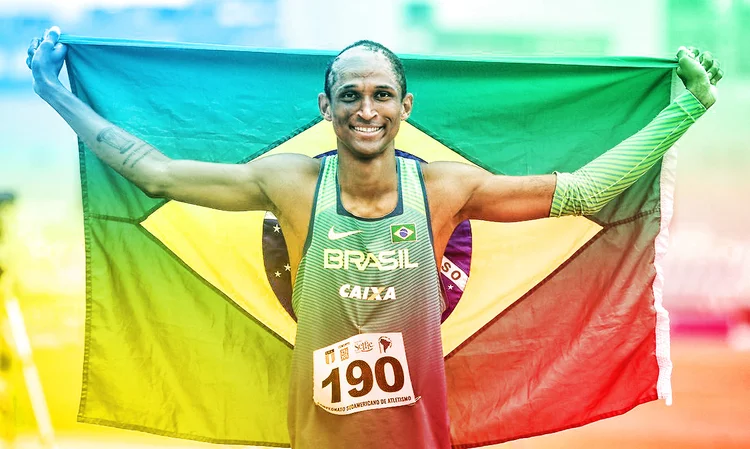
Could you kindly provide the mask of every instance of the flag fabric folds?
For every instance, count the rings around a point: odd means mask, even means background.
[[[286,413],[290,362],[294,344],[295,318],[289,303],[291,278],[281,229],[273,216],[262,212],[222,212],[151,197],[108,168],[80,143],[86,254],[87,303],[84,373],[79,420],[207,442],[287,446]],[[474,447],[557,431],[622,413],[643,402],[670,397],[667,316],[661,305],[659,260],[663,254],[671,206],[673,153],[596,215],[506,224],[471,221],[459,226],[439,266],[448,304],[442,325],[453,447]],[[405,155],[427,161],[450,160],[474,164],[498,174],[523,175],[575,170],[646,125],[670,101],[674,61],[641,58],[571,59],[478,59],[406,56],[403,61],[416,106],[395,143]],[[111,40],[62,36],[69,48],[67,64],[72,91],[102,116],[172,157],[238,164],[281,151],[317,156],[336,148],[331,126],[321,119],[316,105],[330,53]]]

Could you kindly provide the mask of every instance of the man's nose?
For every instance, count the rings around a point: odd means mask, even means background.
[[[368,121],[374,119],[378,114],[373,101],[368,98],[364,98],[359,109],[358,114],[362,119]]]

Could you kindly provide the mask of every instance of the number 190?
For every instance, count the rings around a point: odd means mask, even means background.
[[[377,360],[374,369],[374,379],[380,389],[385,392],[392,393],[399,391],[404,386],[404,374],[403,369],[398,359],[390,356],[386,356]],[[346,379],[349,384],[355,387],[347,391],[351,397],[361,397],[366,395],[373,389],[373,371],[368,363],[362,360],[354,360],[346,367]],[[339,367],[333,369],[327,378],[322,381],[322,388],[332,384],[332,403],[341,402],[341,390],[339,372]],[[394,373],[394,381],[391,385],[386,377],[385,370],[386,363],[390,365]],[[355,375],[354,369],[359,367],[359,375]],[[355,388],[360,385],[362,388]]]

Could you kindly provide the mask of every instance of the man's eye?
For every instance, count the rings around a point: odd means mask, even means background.
[[[390,92],[382,91],[384,92],[379,92],[376,94],[376,98],[381,99],[386,99],[392,97],[392,95]]]
[[[352,92],[344,92],[340,97],[342,100],[347,101],[351,101],[355,99],[356,99],[356,94]]]

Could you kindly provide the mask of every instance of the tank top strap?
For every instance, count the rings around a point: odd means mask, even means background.
[[[427,214],[426,203],[426,198],[422,176],[421,164],[416,160],[398,157],[397,159],[400,165],[401,184],[404,206],[412,209],[422,214]]]
[[[338,164],[338,155],[325,156],[321,163],[322,166],[318,181],[318,185],[316,195],[316,199],[313,209],[316,216],[323,212],[336,207],[337,189],[336,183]]]

